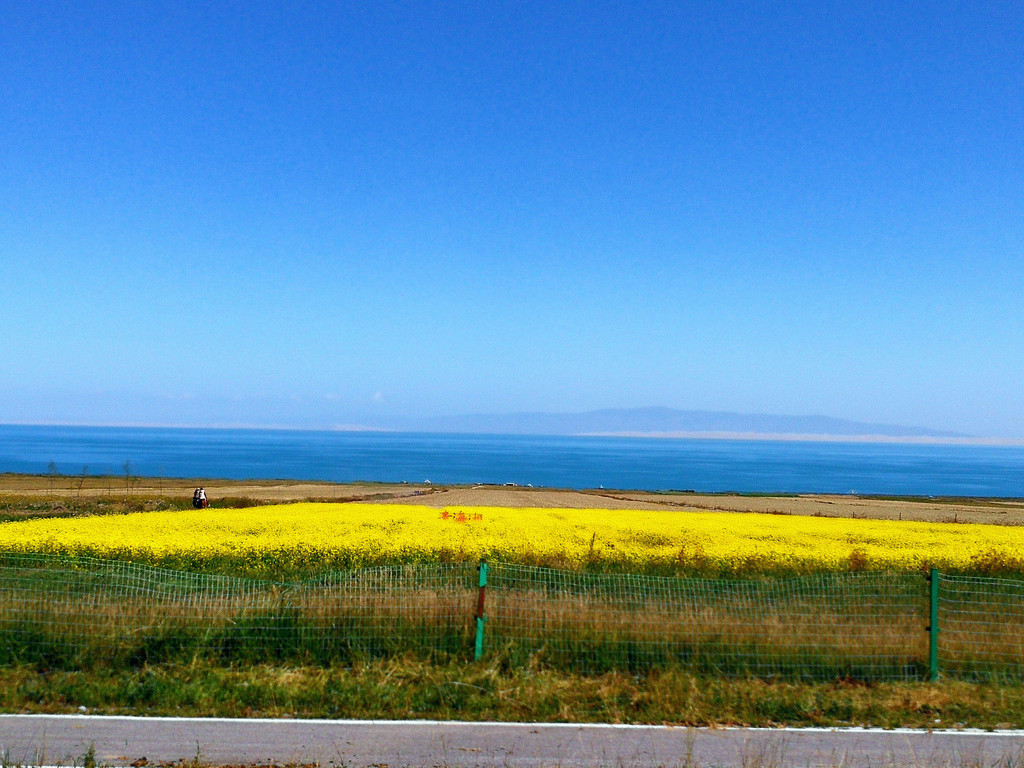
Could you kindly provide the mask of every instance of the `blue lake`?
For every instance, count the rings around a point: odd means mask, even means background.
[[[994,446],[549,436],[333,432],[315,431],[29,426],[0,425],[0,472],[47,474],[51,461],[62,474],[122,474],[128,461],[132,474],[169,477],[318,480],[340,482],[369,481],[449,484],[502,483],[567,488],[718,491],[1024,497],[1024,448]]]

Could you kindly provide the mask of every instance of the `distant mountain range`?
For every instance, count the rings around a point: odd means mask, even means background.
[[[394,426],[398,429],[429,432],[558,435],[618,434],[635,435],[680,435],[703,434],[734,435],[789,435],[843,437],[878,437],[896,439],[933,438],[966,438],[962,434],[919,427],[866,423],[815,415],[803,416],[748,414],[727,412],[678,410],[664,407],[606,409],[575,413],[552,413],[476,414],[413,420]]]

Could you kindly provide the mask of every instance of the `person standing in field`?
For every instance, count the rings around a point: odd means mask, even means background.
[[[200,508],[200,489],[196,488],[193,493],[192,504],[193,508]]]
[[[201,487],[198,492],[199,508],[206,508],[208,505],[208,500],[206,494],[205,489]]]

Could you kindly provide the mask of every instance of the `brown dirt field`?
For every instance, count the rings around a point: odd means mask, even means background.
[[[704,510],[839,517],[947,522],[969,522],[1008,525],[1024,525],[1024,500],[984,499],[871,498],[846,495],[755,496],[684,493],[671,494],[629,491],[556,489],[500,486],[443,486],[416,484],[342,484],[286,481],[235,481],[187,479],[132,478],[128,490],[124,477],[39,476],[0,474],[0,496],[51,498],[125,496],[127,491],[132,496],[190,498],[194,487],[204,486],[211,501],[226,498],[249,498],[267,502],[325,501],[417,504],[434,507],[463,506],[594,508],[638,510],[675,509],[682,511]]]
[[[985,499],[934,500],[926,499],[881,499],[842,495],[756,496],[726,494],[671,494],[598,490],[584,491],[512,488],[487,486],[468,488],[436,489],[428,496],[398,501],[437,507],[456,506],[551,507],[648,510],[665,509],[768,513],[772,514],[925,521],[930,522],[968,522],[1009,525],[1024,525],[1024,501]]]
[[[1024,500],[983,499],[875,498],[850,495],[748,496],[739,495],[657,494],[624,492],[611,494],[620,499],[642,499],[647,502],[657,499],[657,504],[679,508],[737,512],[754,512],[834,517],[904,520],[935,522],[965,522],[1010,525],[1024,524]]]
[[[128,493],[132,496],[152,497],[159,496],[191,498],[194,489],[201,486],[205,488],[210,499],[233,497],[285,503],[310,500],[335,501],[365,501],[381,498],[422,495],[430,490],[429,486],[398,484],[344,484],[286,481],[237,481],[201,479],[133,478]],[[124,497],[126,493],[126,479],[122,476],[93,476],[82,479],[78,476],[45,476],[0,474],[0,497],[13,495],[63,498],[78,497]]]
[[[642,510],[663,509],[663,505],[646,500],[643,494],[637,494],[635,498],[620,498],[600,495],[596,492],[575,490],[494,486],[436,488],[427,496],[391,500],[387,503],[408,503],[440,508],[450,506],[490,506],[520,508],[589,508]]]

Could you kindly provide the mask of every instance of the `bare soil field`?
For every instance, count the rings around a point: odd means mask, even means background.
[[[978,523],[1013,525],[1024,524],[1024,499],[948,498],[913,497],[909,498],[870,497],[851,495],[816,495],[774,496],[698,494],[659,494],[609,493],[619,499],[638,499],[678,508],[736,512],[759,512],[771,514],[924,521],[929,522]]]
[[[778,496],[620,491],[602,489],[580,490],[499,486],[445,486],[418,484],[345,484],[286,481],[233,481],[196,478],[192,479],[144,478],[117,476],[44,476],[1,474],[0,479],[0,499],[76,500],[82,502],[107,498],[179,498],[188,501],[195,487],[204,486],[212,503],[242,500],[248,503],[283,503],[306,501],[405,503],[435,507],[468,506],[595,508],[634,510],[677,509],[682,512],[704,510],[815,516],[1012,525],[1024,525],[1024,499],[879,498],[850,495],[812,495]]]
[[[635,510],[674,509],[689,511],[757,512],[770,514],[947,522],[968,522],[1009,525],[1024,525],[1024,500],[978,499],[879,498],[839,495],[764,496],[730,494],[662,493],[601,490],[582,491],[479,486],[436,489],[426,497],[390,501],[403,501],[431,506],[482,506],[592,508]]]
[[[179,497],[190,499],[194,489],[203,486],[211,500],[229,498],[247,498],[263,502],[332,501],[364,501],[405,496],[418,496],[430,491],[430,486],[399,484],[344,484],[289,481],[240,481],[192,478],[164,478],[112,476],[92,476],[0,474],[0,498],[11,495],[54,498],[139,497]]]

